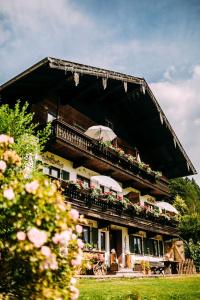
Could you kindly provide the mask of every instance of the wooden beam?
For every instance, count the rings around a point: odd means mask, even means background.
[[[84,157],[80,157],[82,158],[77,158],[75,162],[73,162],[73,168],[77,169],[78,167],[83,166],[87,163],[88,158]]]

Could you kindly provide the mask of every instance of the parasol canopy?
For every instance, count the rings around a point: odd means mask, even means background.
[[[117,136],[116,135],[111,128],[104,126],[100,125],[96,125],[88,128],[85,133],[88,136],[94,139],[104,141],[110,141],[114,140]]]
[[[111,189],[117,192],[122,192],[122,188],[119,184],[118,182],[111,178],[112,177],[101,175],[97,175],[99,176],[93,176],[91,177],[91,181],[95,182],[101,185],[106,186],[106,187]]]
[[[168,203],[163,201],[159,201],[161,202],[157,202],[156,204],[159,208],[164,209],[167,211],[172,212],[176,214],[180,214],[179,213],[175,207]]]

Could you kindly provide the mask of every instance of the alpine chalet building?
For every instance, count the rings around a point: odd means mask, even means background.
[[[112,271],[129,270],[140,271],[149,267],[160,266],[167,273],[175,273],[179,272],[181,262],[185,260],[183,248],[183,243],[180,239],[177,227],[177,210],[170,205],[169,179],[195,174],[196,170],[188,157],[164,113],[144,79],[107,70],[53,58],[47,57],[4,84],[0,88],[1,103],[8,103],[12,105],[19,99],[30,103],[31,111],[35,112],[35,121],[43,125],[48,122],[52,122],[52,135],[47,150],[43,155],[44,172],[53,178],[60,180],[67,200],[75,208],[84,215],[88,222],[83,228],[83,238],[86,252],[103,254],[106,264]]]

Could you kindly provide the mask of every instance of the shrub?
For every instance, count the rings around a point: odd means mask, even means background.
[[[73,277],[77,267],[81,264],[83,243],[79,237],[83,228],[76,223],[83,221],[78,212],[65,203],[62,195],[56,182],[52,182],[42,174],[34,172],[25,175],[20,156],[16,152],[13,138],[6,135],[0,135],[0,229],[0,252],[1,256],[0,263],[0,299],[32,299],[36,300],[51,299],[78,299],[78,291],[75,285],[76,280]]]

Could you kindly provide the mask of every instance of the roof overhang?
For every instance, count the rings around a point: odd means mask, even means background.
[[[196,174],[196,170],[183,148],[175,133],[147,83],[145,79],[107,70],[49,57],[47,57],[12,79],[7,82],[0,87],[0,94],[2,103],[6,102],[13,103],[18,99],[23,99],[27,100],[35,96],[44,96],[51,90],[56,91],[68,98],[67,103],[82,111],[96,121],[103,122],[99,115],[105,116],[107,113],[114,119],[116,126],[115,132],[129,142],[132,146],[136,146],[140,150],[143,160],[151,165],[155,169],[161,170],[169,178],[173,178]],[[71,95],[74,99],[69,101]]]

